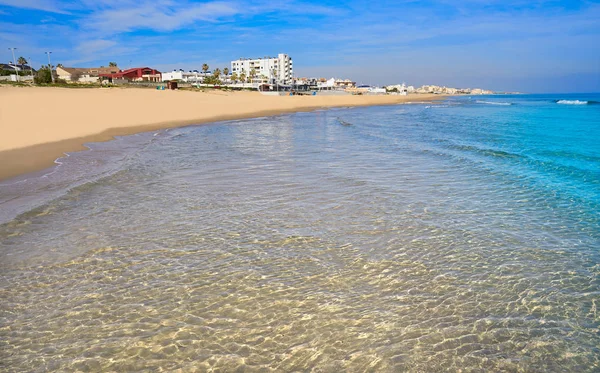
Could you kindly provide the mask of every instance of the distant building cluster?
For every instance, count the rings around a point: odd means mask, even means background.
[[[474,95],[489,94],[493,94],[494,92],[490,90],[486,90],[479,88],[452,88],[443,86],[429,85],[424,85],[414,91],[416,93],[422,93],[445,94],[470,94]]]
[[[386,86],[386,90],[389,92],[409,93],[426,94],[447,94],[451,95],[460,94],[469,94],[474,95],[491,94],[495,93],[493,91],[477,88],[453,88],[444,86],[430,85],[424,85],[420,87],[416,88],[413,86],[407,86],[404,84],[398,84],[396,85],[392,85]]]
[[[493,94],[493,91],[477,88],[456,88],[433,85],[424,85],[417,88],[411,85],[399,84],[382,87],[374,87],[367,85],[357,85],[356,81],[348,79],[330,78],[294,77],[293,59],[288,54],[280,53],[275,57],[267,56],[260,58],[242,58],[230,61],[230,68],[226,66],[223,70],[216,68],[212,72],[207,64],[203,64],[201,70],[189,70],[177,69],[167,72],[161,72],[156,69],[148,67],[138,67],[121,70],[114,61],[107,66],[86,68],[78,67],[65,67],[58,63],[54,76],[65,82],[90,83],[141,83],[172,82],[172,86],[177,87],[177,83],[195,86],[207,85],[209,86],[222,85],[235,88],[248,88],[257,89],[263,92],[292,91],[317,92],[325,94],[397,94],[401,95],[412,94],[469,94],[473,95],[488,94]],[[20,72],[28,67],[22,58],[23,65],[13,64],[7,64],[0,66],[3,71],[11,71]],[[33,78],[33,69],[29,68],[31,72],[29,79]]]

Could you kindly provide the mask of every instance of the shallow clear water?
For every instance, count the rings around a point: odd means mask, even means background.
[[[73,154],[58,168],[0,184],[0,368],[7,371],[207,371],[435,371],[599,372],[600,366],[600,105],[557,104],[555,100],[598,100],[597,95],[563,96],[501,96],[453,99],[443,103],[340,109],[183,128],[120,138],[113,142],[90,145],[92,151]]]

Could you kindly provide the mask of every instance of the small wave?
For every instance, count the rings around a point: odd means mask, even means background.
[[[513,105],[512,103],[504,102],[500,102],[484,101],[476,100],[476,103],[484,104],[495,105],[505,106],[509,106]]]
[[[345,126],[352,126],[352,123],[348,123],[350,122],[345,121],[339,117],[337,117],[338,122],[342,125]]]
[[[600,102],[596,101],[576,100],[555,100],[554,102],[558,104],[571,105],[584,105],[595,104],[599,104]]]
[[[498,158],[524,158],[522,155],[515,153],[504,151],[497,149],[492,149],[469,145],[450,145],[449,147],[457,150],[471,152],[486,156]]]

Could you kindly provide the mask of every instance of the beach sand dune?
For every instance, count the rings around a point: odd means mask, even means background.
[[[83,143],[111,140],[114,136],[131,134],[158,129],[225,120],[246,118],[331,107],[378,105],[384,105],[415,101],[423,101],[443,98],[437,95],[386,96],[264,96],[257,92],[195,91],[162,91],[150,89],[118,88],[92,88],[86,89],[38,87],[6,87],[0,87],[0,180],[49,167],[65,152],[84,150]]]

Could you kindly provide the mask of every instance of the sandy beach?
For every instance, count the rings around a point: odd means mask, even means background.
[[[0,180],[49,167],[66,152],[84,150],[85,143],[111,140],[114,136],[133,134],[146,131],[225,120],[247,118],[332,107],[382,105],[433,100],[444,98],[438,95],[382,96],[265,96],[257,92],[193,91],[161,91],[150,89],[97,88],[81,89],[37,87],[5,87],[0,88]]]

